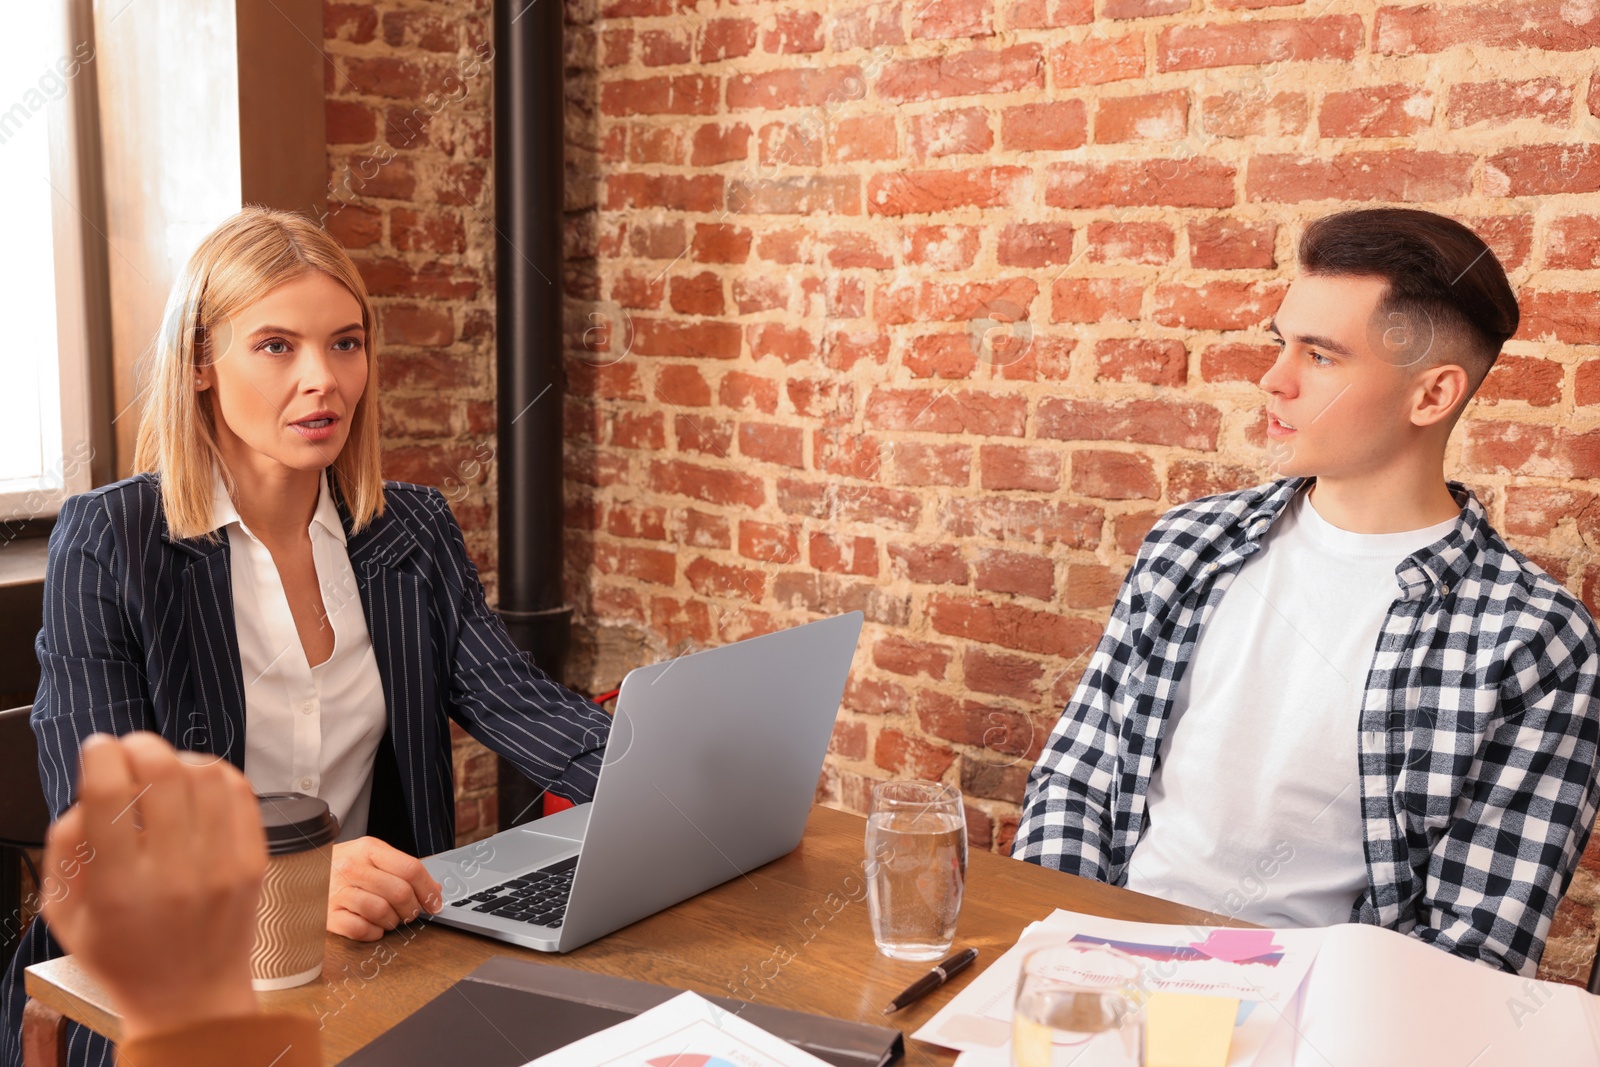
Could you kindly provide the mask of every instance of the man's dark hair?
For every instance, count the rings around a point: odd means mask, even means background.
[[[1331,276],[1378,276],[1388,281],[1388,291],[1376,310],[1374,348],[1402,362],[1423,365],[1458,363],[1468,372],[1469,398],[1491,369],[1505,341],[1517,331],[1519,315],[1516,299],[1500,262],[1481,238],[1457,221],[1422,209],[1374,208],[1343,211],[1314,220],[1303,233],[1297,250],[1301,268],[1307,274]]]

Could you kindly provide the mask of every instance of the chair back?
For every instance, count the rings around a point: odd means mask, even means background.
[[[0,711],[0,844],[29,848],[41,848],[51,820],[39,773],[37,741],[29,723],[31,705]]]

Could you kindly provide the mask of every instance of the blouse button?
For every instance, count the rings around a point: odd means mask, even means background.
[[[301,790],[309,793],[313,786],[313,781],[310,777],[300,779]]]

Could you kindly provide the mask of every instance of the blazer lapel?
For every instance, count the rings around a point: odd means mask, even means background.
[[[243,770],[245,757],[244,692],[233,603],[229,552],[225,535],[214,542],[200,539],[176,540],[163,536],[172,547],[190,558],[182,577],[181,600],[190,662],[191,700],[179,709],[185,720],[167,725],[171,740],[179,748],[221,755]]]

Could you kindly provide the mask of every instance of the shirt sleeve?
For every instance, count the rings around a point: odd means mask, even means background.
[[[1504,663],[1500,705],[1440,835],[1429,851],[1424,886],[1411,935],[1463,957],[1530,977],[1534,975],[1554,913],[1572,877],[1594,823],[1600,791],[1600,704],[1596,704],[1598,655],[1594,624],[1580,605],[1565,613],[1559,604],[1531,629],[1518,627],[1519,640]]]
[[[598,706],[553,680],[513,643],[503,621],[489,606],[476,566],[468,556],[462,532],[441,493],[433,503],[441,517],[446,540],[441,566],[449,573],[449,587],[459,592],[459,627],[453,652],[450,685],[451,714],[470,735],[517,766],[524,774],[552,792],[574,802],[592,800],[611,727],[611,716]]]
[[[1137,560],[1123,580],[1107,626],[1071,698],[1030,774],[1012,856],[1101,881],[1110,881],[1113,785],[1120,766],[1119,737],[1128,710],[1125,683],[1129,665],[1137,654],[1135,643],[1140,612],[1136,581],[1143,560]]]
[[[300,1015],[262,1014],[211,1020],[124,1043],[118,1048],[117,1067],[208,1067],[224,1063],[240,1067],[321,1067],[320,1038],[315,1020]]]

